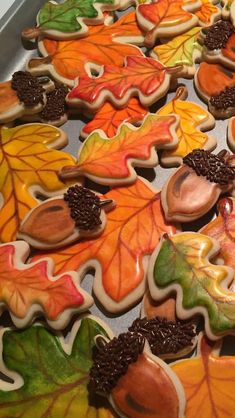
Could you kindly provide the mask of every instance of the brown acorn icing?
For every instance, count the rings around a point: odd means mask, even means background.
[[[210,105],[214,107],[216,109],[221,109],[225,110],[229,108],[230,107],[235,107],[235,86],[230,86],[232,87],[227,87],[219,93],[212,96],[211,97],[209,101]]]
[[[203,41],[205,46],[210,50],[220,49],[223,48],[234,31],[233,24],[229,21],[225,21],[221,20],[210,27],[203,30],[202,31],[205,35],[204,41]]]
[[[136,333],[127,332],[121,334],[117,337],[113,338],[110,342],[99,344],[99,340],[98,338],[99,351],[95,356],[93,365],[90,371],[90,384],[92,389],[96,392],[108,395],[116,385],[121,376],[125,375],[129,365],[137,361],[139,356],[143,352],[144,346],[144,339],[141,335]]]
[[[223,156],[224,152],[221,152],[217,155],[205,150],[201,149],[196,149],[183,158],[183,163],[194,170],[198,176],[203,176],[208,180],[213,183],[219,184],[221,186],[227,185],[232,182],[235,178],[235,168],[229,166],[226,162]]]
[[[44,99],[43,95],[45,91],[40,82],[36,77],[32,76],[29,72],[25,71],[18,71],[13,74],[11,83],[12,89],[16,90],[19,101],[23,102],[26,107],[30,107],[34,106],[38,104],[44,104]]]
[[[64,195],[64,200],[68,205],[70,209],[71,218],[73,219],[77,228],[83,230],[92,230],[100,226],[102,222],[100,218],[101,212],[101,208],[102,204],[100,198],[94,193],[88,189],[79,185],[75,185],[70,187]]]
[[[68,92],[68,87],[62,84],[57,83],[54,90],[46,94],[47,102],[45,106],[40,114],[41,118],[46,121],[55,121],[61,118],[66,112],[66,104],[65,99]]]
[[[171,353],[175,354],[184,348],[189,346],[193,346],[192,340],[196,335],[193,324],[191,323],[184,323],[180,321],[172,322],[174,321],[168,321],[164,318],[156,317],[151,319],[143,318],[137,318],[133,323],[128,329],[131,332],[137,333],[144,337],[148,341],[151,350],[153,354],[159,356]]]

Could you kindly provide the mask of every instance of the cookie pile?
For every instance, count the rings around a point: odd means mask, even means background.
[[[0,383],[0,418],[32,417],[73,418],[99,417],[154,418],[235,417],[235,396],[232,389],[235,376],[235,356],[219,354],[228,336],[233,347],[235,335],[235,226],[235,40],[235,3],[231,0],[222,0],[220,4],[213,0],[66,0],[59,2],[45,2],[38,14],[35,27],[21,30],[24,40],[36,40],[39,54],[28,60],[26,67],[12,74],[11,79],[0,83],[0,313],[8,311],[10,327],[5,327],[6,320],[2,316]],[[111,314],[120,321],[123,313],[130,310],[141,301],[141,314],[118,336],[98,317],[89,314],[88,309],[95,303],[108,318]],[[76,157],[62,150],[71,140],[61,127],[64,123],[66,131],[70,119],[84,121],[79,135],[85,140],[80,145]],[[219,140],[208,133],[220,119],[228,119],[227,148],[219,152],[215,149]],[[152,170],[159,165],[164,171],[164,186],[158,190],[144,177],[139,177],[139,167]],[[184,78],[190,79],[198,95],[206,103],[189,101]],[[81,281],[90,269],[94,274],[92,294],[81,287]]]

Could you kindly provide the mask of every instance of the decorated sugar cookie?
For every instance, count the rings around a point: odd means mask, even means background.
[[[225,19],[230,19],[230,13],[231,7],[234,1],[235,0],[220,0],[220,1],[222,8],[222,17]]]
[[[117,135],[119,128],[125,120],[125,122],[133,123],[142,122],[144,118],[148,112],[147,108],[142,106],[137,98],[131,98],[125,107],[121,109],[117,109],[115,106],[108,102],[105,103],[95,115],[94,113],[92,120],[85,125],[81,130],[80,135],[85,138],[89,135],[95,130],[99,129],[103,131],[108,138],[111,138]]]
[[[154,58],[159,60],[163,64],[168,67],[181,65],[179,66],[183,66],[179,73],[183,77],[190,78],[194,76],[196,69],[195,63],[198,62],[201,57],[201,53],[202,47],[198,41],[198,37],[202,27],[197,26],[180,35],[173,37],[173,38],[158,45],[152,50],[150,55]]]
[[[170,366],[176,374],[184,387],[186,398],[186,403],[185,418],[193,418],[196,416],[205,418],[216,417],[233,417],[235,408],[235,396],[234,391],[230,389],[234,386],[235,374],[235,356],[227,356],[220,355],[222,341],[217,342],[216,344],[210,341],[205,337],[201,336],[197,352],[197,356],[195,358],[180,360]]]
[[[177,318],[176,315],[176,302],[174,297],[170,297],[166,299],[163,301],[157,301],[153,300],[150,294],[149,290],[147,290],[142,301],[141,308],[141,318],[146,317],[149,319],[151,319],[157,316],[163,318],[167,319],[169,321],[173,321],[175,322]]]
[[[199,21],[199,25],[203,27],[206,27],[211,25],[221,17],[221,9],[217,6],[216,6],[219,2],[219,0],[201,0],[201,5],[199,9],[195,12],[195,16],[197,17]]]
[[[91,385],[92,390],[107,397],[119,416],[137,418],[145,417],[154,418],[157,416],[160,418],[183,418],[185,406],[184,397],[184,393],[178,380],[168,365],[157,357],[151,354],[143,336],[137,332],[127,332],[120,335],[109,342],[102,337],[97,337],[96,342],[99,352],[94,358],[94,362],[90,371]]]
[[[23,71],[13,73],[12,80],[0,83],[0,124],[7,123],[26,115],[30,116],[41,112],[46,104],[46,92],[49,92],[54,89],[54,83],[47,77],[35,78],[29,72]]]
[[[90,396],[89,387],[89,371],[93,363],[92,356],[96,335],[102,335],[111,339],[113,335],[106,325],[102,323],[100,319],[91,316],[83,317],[81,321],[76,321],[72,328],[70,335],[66,335],[66,340],[61,333],[55,333],[41,325],[33,326],[19,332],[9,329],[1,329],[1,372],[13,380],[12,385],[1,380],[0,387],[0,417],[3,418],[24,415],[29,417],[36,413],[38,418],[43,418],[49,413],[52,418],[64,417],[65,413],[69,414],[69,418],[86,418],[90,415],[105,418],[115,418],[101,398],[96,406],[97,399]]]
[[[235,117],[233,117],[229,119],[228,124],[228,129],[227,136],[228,144],[230,148],[234,153],[235,151]]]
[[[235,33],[233,25],[230,21],[220,21],[215,24],[209,28],[206,28],[201,31],[200,37],[200,41],[203,45],[202,54],[203,58],[208,62],[219,63],[233,70],[235,69],[235,56],[234,52],[235,44]]]
[[[161,116],[165,116],[173,113],[178,115],[180,119],[179,124],[176,131],[179,141],[175,148],[163,151],[161,155],[161,162],[168,166],[177,165],[182,164],[182,160],[187,154],[195,149],[200,148],[211,150],[216,147],[216,139],[203,132],[213,128],[215,124],[214,117],[202,107],[196,103],[187,101],[188,92],[186,86],[180,86],[177,90],[175,95],[172,100],[167,102],[167,104],[157,111],[157,115]]]
[[[73,88],[74,83],[74,79],[87,74],[86,68],[88,67],[95,71],[97,65],[109,65],[115,63],[115,65],[122,67],[126,56],[143,56],[142,51],[136,45],[143,45],[144,37],[141,30],[137,24],[135,12],[131,12],[124,15],[114,23],[109,25],[101,25],[90,27],[86,37],[69,41],[59,41],[48,39],[39,40],[39,48],[42,58],[31,58],[27,64],[27,70],[36,75],[49,74],[55,79]]]
[[[45,197],[55,196],[62,193],[68,187],[58,177],[58,170],[64,165],[75,165],[75,159],[70,155],[61,151],[56,151],[67,144],[67,135],[61,130],[52,126],[43,124],[36,123],[18,126],[14,128],[6,128],[2,127],[0,131],[0,143],[1,141],[0,153],[0,242],[8,242],[15,239],[20,223],[28,211],[37,205],[39,201],[38,198],[39,194]]]
[[[141,126],[136,128],[132,125],[125,123],[121,125],[116,136],[111,139],[106,138],[102,131],[96,131],[87,138],[80,149],[78,157],[78,164],[71,169],[71,166],[62,168],[59,175],[63,181],[67,179],[74,179],[82,175],[88,177],[97,183],[108,185],[126,184],[135,182],[137,175],[132,166],[153,167],[157,165],[158,159],[155,149],[175,148],[178,143],[178,138],[175,131],[178,125],[178,119],[176,115],[160,116],[153,114],[147,114]]]
[[[149,282],[150,292],[153,299],[160,300],[173,292],[177,294],[177,316],[181,319],[186,319],[191,317],[196,314],[203,315],[205,320],[205,329],[207,336],[211,339],[216,339],[228,334],[235,335],[235,293],[228,289],[234,277],[234,271],[229,266],[212,264],[209,260],[214,258],[218,253],[220,248],[218,242],[207,236],[199,233],[189,232],[183,232],[175,235],[171,237],[164,235],[161,242],[156,249],[151,258],[149,269]]]
[[[216,118],[222,119],[232,117],[235,113],[235,102],[234,98],[235,72],[219,64],[211,64],[204,62],[200,64],[200,65],[195,75],[195,86],[198,93],[208,104],[209,110]]]
[[[81,186],[76,185],[70,187],[63,196],[59,196],[46,200],[31,210],[22,221],[17,236],[18,239],[23,239],[35,248],[50,249],[61,247],[69,244],[82,238],[90,238],[98,236],[102,233],[106,225],[106,220],[105,211],[116,204],[111,200],[101,200],[98,195],[86,188]]]
[[[230,154],[225,149],[216,155],[201,149],[193,151],[183,158],[183,165],[170,176],[164,185],[161,195],[161,200],[166,219],[182,222],[189,222],[198,219],[209,211],[217,201],[220,195],[232,189],[235,178],[235,169],[229,165]]]
[[[160,194],[145,180],[138,178],[133,185],[122,187],[116,187],[101,198],[115,201],[116,206],[111,212],[107,213],[107,225],[102,235],[96,239],[86,240],[53,252],[45,253],[54,259],[57,274],[71,270],[78,271],[83,277],[89,268],[95,268],[95,276],[93,290],[95,294],[107,311],[116,313],[128,309],[142,297],[145,291],[145,282],[148,259],[158,242],[161,236],[165,232],[171,235],[177,231],[174,224],[167,223],[164,218],[160,201]],[[41,255],[33,258],[40,259]]]
[[[87,24],[92,25],[92,24],[96,25],[102,23],[105,17],[103,13],[105,11],[109,11],[124,7],[128,7],[132,2],[131,0],[87,0],[85,4],[79,0],[65,0],[61,3],[53,1],[47,1],[37,15],[37,24],[35,28],[25,28],[22,32],[22,37],[25,39],[34,39],[43,36],[47,36],[53,39],[72,39],[84,36],[88,31]]]
[[[119,107],[126,105],[131,97],[137,96],[143,106],[149,106],[166,94],[170,86],[170,80],[173,75],[177,76],[180,67],[167,68],[158,61],[148,57],[127,56],[125,60],[125,66],[121,68],[114,65],[106,65],[101,68],[98,76],[94,78],[91,73],[77,79],[76,85],[68,95],[67,98],[68,105],[81,107],[85,106],[91,110],[98,110],[107,99],[116,106]]]
[[[93,299],[85,292],[80,287],[80,283],[78,275],[74,272],[67,272],[56,277],[53,272],[53,262],[48,257],[30,264],[25,264],[29,254],[29,245],[23,241],[17,241],[0,245],[0,304],[0,313],[7,309],[11,316],[12,320],[17,327],[22,328],[28,326],[37,317],[44,315],[51,327],[58,329],[63,329],[69,322],[73,314],[78,312],[85,311],[92,305]]]
[[[138,6],[136,11],[139,24],[147,33],[145,37],[145,42],[147,46],[153,46],[157,38],[162,37],[172,37],[172,33],[175,36],[185,32],[198,24],[198,18],[192,12],[199,10],[201,4],[198,0],[166,0],[154,1],[152,2],[148,1]]]
[[[231,267],[235,270],[235,257],[234,259],[235,241],[234,227],[235,221],[235,197],[225,197],[219,201],[217,206],[218,210],[218,216],[214,219],[208,224],[202,228],[200,232],[214,239],[219,243],[220,247],[220,251],[215,260],[219,264],[223,263],[224,264]],[[229,289],[235,292],[235,276],[233,282],[230,284]]]

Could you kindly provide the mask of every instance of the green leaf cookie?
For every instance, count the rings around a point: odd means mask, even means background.
[[[86,317],[81,320],[80,327],[75,324],[69,337],[70,343],[42,326],[33,326],[20,332],[10,330],[5,331],[2,339],[4,368],[3,373],[13,378],[15,382],[12,391],[10,383],[6,389],[7,383],[0,382],[0,418],[72,418],[113,418],[111,412],[102,407],[95,407],[89,397],[87,386],[89,379],[89,371],[92,364],[92,351],[95,343],[94,337],[99,334],[107,336],[105,329],[94,317]],[[16,373],[20,375],[16,377]]]
[[[177,292],[177,314],[181,319],[185,319],[197,314],[202,314],[205,319],[205,329],[209,338],[214,339],[227,334],[235,334],[235,293],[230,291],[228,287],[233,279],[233,270],[227,266],[221,265],[214,265],[209,262],[210,258],[214,257],[219,250],[219,247],[213,239],[202,234],[190,232],[184,232],[164,239],[153,255],[149,272],[149,279],[150,291],[153,298],[159,300],[172,292]]]

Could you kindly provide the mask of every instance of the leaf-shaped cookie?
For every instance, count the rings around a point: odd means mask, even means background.
[[[196,11],[200,7],[201,3],[196,0],[152,0],[154,1],[149,1],[145,4],[140,4],[137,8],[137,19],[140,25],[147,33],[145,38],[145,42],[148,46],[152,46],[158,37],[171,37],[173,33],[176,36],[187,31],[198,24],[198,18],[190,12]]]
[[[77,273],[72,272],[66,273],[59,276],[53,276],[53,262],[49,258],[27,265],[24,264],[29,254],[29,245],[23,241],[18,241],[0,245],[0,314],[7,308],[16,327],[25,327],[37,316],[43,313],[52,327],[56,329],[62,329],[67,325],[73,313],[83,311],[90,307],[93,301],[89,295],[83,292],[79,285]]]
[[[92,355],[96,335],[102,335],[107,336],[108,331],[98,318],[86,317],[81,320],[80,327],[78,321],[74,324],[71,334],[65,341],[62,335],[53,333],[42,326],[34,326],[20,332],[12,330],[3,330],[1,344],[2,350],[1,371],[14,380],[14,384],[0,383],[0,418],[17,418],[21,417],[28,418],[43,418],[47,417],[54,418],[86,418],[90,417],[103,418],[113,418],[113,414],[106,408],[96,406],[89,396],[88,388],[89,378],[89,371],[92,365]]]
[[[176,115],[160,116],[153,114],[147,114],[141,126],[136,128],[128,123],[122,124],[116,136],[111,139],[106,138],[101,130],[91,134],[84,142],[79,152],[77,166],[71,167],[71,166],[62,168],[60,172],[60,176],[63,180],[76,178],[84,175],[90,178],[95,182],[106,185],[112,185],[133,183],[137,176],[133,166],[152,167],[156,166],[158,162],[158,158],[154,148],[163,149],[176,146],[178,142],[178,138],[175,131],[178,125],[178,120]]]
[[[47,1],[38,13],[37,20],[37,26],[34,28],[27,28],[22,31],[23,38],[28,39],[33,39],[43,35],[49,36],[53,39],[72,39],[84,36],[88,31],[86,24],[98,24],[103,22],[105,17],[104,17],[103,11],[115,10],[122,7],[126,7],[132,1],[122,0],[64,0],[61,4],[54,1]]]
[[[219,201],[218,206],[218,216],[204,227],[202,228],[200,232],[215,239],[219,243],[220,247],[220,252],[215,260],[219,263],[221,263],[221,258],[225,265],[232,267],[235,271],[235,205],[235,198],[229,197],[225,197]],[[229,287],[232,291],[235,291],[235,276],[233,281]]]
[[[212,137],[202,132],[213,128],[215,123],[214,117],[207,111],[199,105],[193,102],[186,101],[187,95],[187,88],[184,86],[177,89],[175,97],[158,111],[157,110],[157,115],[161,116],[165,116],[173,113],[178,115],[180,118],[179,125],[176,131],[179,141],[178,145],[173,150],[164,150],[161,156],[161,162],[167,165],[177,165],[182,164],[182,158],[195,149],[201,148],[210,150],[216,147],[216,140]]]
[[[196,314],[202,314],[205,319],[205,329],[209,338],[215,339],[227,334],[235,334],[235,294],[228,289],[233,278],[234,272],[230,267],[222,265],[214,265],[209,262],[209,259],[214,257],[219,251],[219,247],[218,242],[207,236],[199,233],[185,232],[169,237],[165,237],[157,248],[151,259],[149,271],[149,281],[151,296],[155,299],[161,299],[174,290],[177,294],[177,314],[180,319],[186,319]]]
[[[234,417],[235,405],[235,395],[233,390],[235,379],[235,356],[220,356],[221,341],[215,344],[211,342],[204,337],[202,337],[199,344],[196,357],[189,359],[180,360],[171,365],[172,368],[182,382],[185,391],[186,399],[186,405],[185,418],[193,418],[197,417],[210,418],[217,418]]]
[[[94,282],[94,292],[108,311],[118,312],[132,305],[144,294],[147,263],[147,256],[151,254],[158,242],[162,233],[166,232],[171,234],[176,232],[176,228],[171,224],[165,222],[160,202],[160,193],[153,189],[148,182],[138,178],[133,185],[121,188],[115,188],[105,195],[103,199],[113,199],[116,203],[116,208],[107,214],[107,226],[103,234],[98,239],[88,240],[66,248],[60,251],[46,253],[55,260],[56,272],[59,273],[70,270],[79,270],[80,274],[84,275],[88,268],[93,266],[97,272]]]
[[[18,229],[19,224],[26,214],[32,207],[36,206],[38,201],[36,197],[39,191],[46,196],[61,194],[66,187],[64,183],[60,181],[57,174],[59,169],[65,165],[74,165],[75,161],[73,157],[64,152],[54,150],[67,144],[67,137],[65,133],[59,129],[52,126],[40,124],[27,124],[8,129],[3,127],[0,132],[0,241],[7,242],[14,240]]]
[[[137,23],[135,13],[132,12],[124,15],[114,23],[110,25],[100,25],[89,28],[89,32],[86,37],[78,40],[66,41],[58,41],[46,39],[39,42],[39,49],[44,58],[31,58],[27,65],[28,70],[33,74],[41,74],[50,73],[54,78],[67,84],[73,87],[75,77],[86,75],[86,69],[88,65],[91,69],[94,65],[101,65],[114,64],[118,66],[123,66],[125,57],[129,55],[133,55],[142,56],[143,54],[140,49],[132,44],[139,45],[143,45],[143,35]]]
[[[132,123],[139,122],[143,120],[145,116],[148,112],[147,108],[143,107],[140,103],[138,99],[132,97],[125,108],[119,109],[115,108],[112,104],[108,102],[104,104],[101,108],[94,116],[92,120],[85,125],[82,129],[80,133],[82,137],[86,137],[90,134],[95,130],[99,129],[103,131],[108,138],[114,137],[117,133],[119,126],[125,121]]]
[[[201,0],[201,6],[199,10],[195,12],[195,16],[197,16],[199,23],[200,26],[208,26],[212,25],[215,21],[219,19],[221,15],[221,9],[215,5],[220,1],[218,0]]]
[[[189,30],[181,35],[174,37],[167,42],[157,46],[152,50],[151,55],[154,58],[159,60],[163,64],[168,67],[182,65],[182,69],[180,72],[181,77],[192,78],[196,70],[195,64],[201,55],[202,46],[198,43],[197,39],[201,29],[202,28],[197,26]]]
[[[68,103],[72,106],[86,106],[92,110],[98,110],[103,104],[107,100],[111,101],[115,106],[120,107],[126,105],[132,96],[138,96],[142,105],[149,106],[161,98],[169,90],[171,74],[175,74],[179,71],[180,67],[167,68],[158,61],[148,57],[128,56],[125,60],[125,67],[118,67],[114,65],[109,65],[103,66],[98,77],[94,77],[90,74],[79,78],[77,84],[67,96]]]

